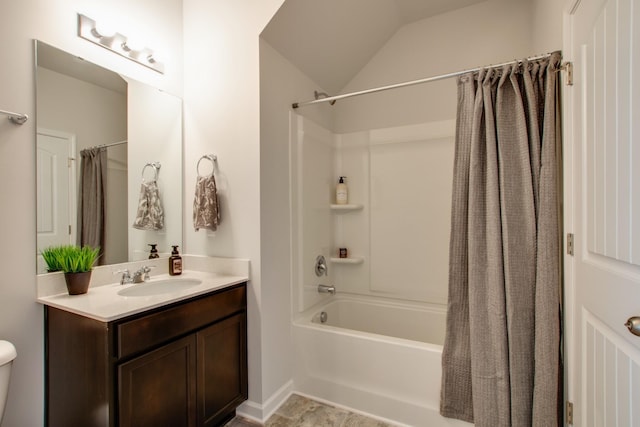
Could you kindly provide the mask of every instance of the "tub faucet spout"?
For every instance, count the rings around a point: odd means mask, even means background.
[[[332,285],[327,285],[319,284],[317,289],[319,293],[328,293],[332,295],[335,294],[336,291],[334,286]]]

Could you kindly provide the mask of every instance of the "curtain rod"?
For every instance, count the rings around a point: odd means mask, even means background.
[[[0,114],[9,115],[9,121],[10,119],[13,123],[22,125],[23,124],[28,120],[28,116],[25,114],[16,113],[8,111],[2,110],[0,110]]]
[[[521,60],[515,60],[498,64],[464,70],[436,76],[384,86],[344,94],[326,97],[298,103],[298,102],[292,104],[292,108],[295,109],[306,106],[348,98],[387,90],[410,86],[425,83],[456,77],[467,73],[479,71],[486,68],[491,68],[502,67],[508,65],[516,64],[525,61],[532,61],[550,57],[554,52],[534,56]]]
[[[114,142],[112,143],[102,144],[95,146],[86,148],[86,150],[90,149],[99,148],[106,148],[123,144],[125,144],[129,141],[125,140],[121,140],[123,141]]]

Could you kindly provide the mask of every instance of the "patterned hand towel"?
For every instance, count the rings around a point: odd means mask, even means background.
[[[133,224],[133,228],[144,230],[161,230],[164,226],[164,215],[157,184],[155,180],[146,183],[142,182],[136,218]]]
[[[221,219],[215,180],[213,174],[206,176],[197,176],[193,209],[193,220],[195,231],[197,231],[201,228],[207,229],[215,231],[220,223]]]

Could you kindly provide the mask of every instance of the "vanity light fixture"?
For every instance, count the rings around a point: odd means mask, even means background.
[[[164,64],[158,61],[154,51],[136,41],[121,34],[115,31],[103,28],[92,19],[82,14],[78,14],[78,36],[105,48],[115,53],[156,71],[162,74],[164,73]]]

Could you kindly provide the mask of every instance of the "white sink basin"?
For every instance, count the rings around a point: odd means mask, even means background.
[[[130,297],[141,296],[150,296],[178,292],[190,287],[200,285],[203,281],[196,279],[174,278],[176,279],[168,279],[160,280],[138,284],[135,284],[125,289],[119,291],[118,295]]]

